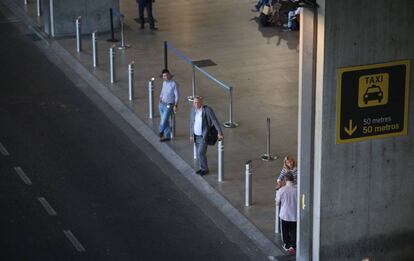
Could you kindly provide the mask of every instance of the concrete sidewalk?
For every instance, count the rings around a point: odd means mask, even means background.
[[[258,14],[250,11],[255,1],[239,0],[220,1],[216,0],[211,1],[195,0],[190,2],[183,0],[159,2],[154,3],[154,15],[157,20],[158,31],[151,33],[148,28],[142,31],[134,20],[137,16],[137,6],[134,0],[121,1],[121,11],[125,16],[126,41],[133,46],[125,51],[116,50],[117,82],[111,86],[109,82],[109,58],[108,51],[112,43],[108,42],[109,34],[100,34],[98,42],[99,54],[99,63],[97,68],[92,67],[91,43],[90,36],[83,36],[83,52],[76,53],[76,43],[74,38],[54,39],[81,64],[100,81],[132,111],[153,130],[154,139],[158,132],[158,99],[162,81],[158,77],[163,67],[163,42],[167,41],[192,61],[209,59],[218,65],[202,68],[221,81],[234,88],[233,120],[241,125],[236,128],[224,129],[224,182],[217,182],[217,147],[210,147],[208,153],[210,174],[202,178],[226,199],[271,241],[281,250],[280,235],[274,233],[274,188],[276,178],[282,166],[283,156],[289,154],[296,156],[297,140],[298,80],[298,32],[283,32],[278,28],[260,28],[255,18]],[[169,67],[181,88],[181,102],[176,117],[177,127],[176,138],[167,144],[188,164],[197,170],[197,165],[193,158],[193,149],[188,140],[188,118],[192,103],[186,101],[186,96],[191,95],[191,66],[173,53],[169,52]],[[205,97],[205,103],[213,107],[220,121],[228,121],[229,94],[197,71],[196,76],[196,94]],[[253,185],[253,206],[244,208],[244,163],[252,159]],[[277,160],[270,162],[260,161],[260,155],[266,152],[266,117],[271,117],[271,153],[280,156]],[[155,77],[155,105],[156,117],[152,120],[148,119],[148,103],[147,82],[151,77]],[[127,66],[130,61],[135,61],[135,100],[128,102],[128,87]],[[40,24],[42,20],[35,17],[35,3],[31,3],[25,8],[22,1],[14,1]],[[266,254],[275,255],[281,252],[276,250]]]

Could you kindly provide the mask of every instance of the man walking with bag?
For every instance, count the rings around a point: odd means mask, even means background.
[[[206,154],[208,145],[214,145],[217,140],[221,140],[224,138],[222,130],[212,108],[203,104],[202,97],[198,96],[194,99],[193,106],[190,116],[190,141],[195,143],[197,152],[197,156],[199,163],[200,169],[196,173],[202,176],[206,175],[209,171]],[[216,134],[217,138],[211,136]],[[215,128],[216,132],[213,132]]]

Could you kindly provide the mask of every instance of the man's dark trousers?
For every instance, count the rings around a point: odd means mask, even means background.
[[[285,245],[287,248],[292,247],[296,248],[296,222],[294,222],[286,221],[281,219],[282,235],[282,239],[285,244]]]
[[[148,18],[150,26],[151,30],[152,29],[155,27],[154,23],[154,19],[152,13],[152,0],[138,0],[139,8],[139,16],[141,24],[141,27],[143,27],[145,22],[144,17],[144,7],[147,11]]]

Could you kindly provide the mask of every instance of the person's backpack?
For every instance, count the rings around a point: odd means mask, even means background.
[[[207,134],[205,138],[205,142],[209,145],[215,145],[218,139],[218,132],[211,120],[206,114],[206,118],[205,120],[207,128]],[[208,106],[204,106],[205,109]]]
[[[264,27],[268,26],[271,24],[269,23],[271,11],[269,4],[265,4],[262,11],[259,16],[259,23]]]
[[[205,141],[209,145],[215,145],[218,139],[218,133],[213,124],[212,126],[208,126],[208,130]]]
[[[260,13],[259,18],[259,22],[261,26],[265,27],[269,26],[269,15],[265,15],[264,13]]]

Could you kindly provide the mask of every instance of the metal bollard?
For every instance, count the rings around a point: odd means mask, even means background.
[[[134,98],[134,62],[130,62],[132,63],[128,64],[128,71],[129,95],[129,101],[132,101]]]
[[[251,160],[250,160],[245,163],[245,207],[252,205],[252,173],[250,172],[250,168]]]
[[[195,139],[193,142],[193,159],[196,160],[197,158],[197,148],[195,143]]]
[[[121,45],[117,48],[121,50],[125,50],[125,49],[130,47],[131,46],[125,43],[124,28],[124,16],[122,13],[120,16],[121,32]]]
[[[77,52],[81,52],[82,48],[81,35],[81,16],[80,16],[76,19],[75,23],[76,27],[76,40],[77,48]]]
[[[224,159],[224,153],[223,155],[224,147],[223,142],[224,141],[220,140],[218,142],[218,182],[222,182],[224,177],[224,163],[223,165]]]
[[[97,46],[97,31],[95,30],[92,34],[92,53],[93,63],[93,67],[97,67],[98,63]]]
[[[191,96],[187,96],[188,101],[193,101],[195,97],[195,67],[193,63],[192,66],[192,94]]]
[[[170,115],[171,131],[171,139],[174,139],[176,135],[176,120],[175,113],[173,110]]]
[[[270,118],[267,118],[267,140],[266,149],[266,153],[261,155],[261,159],[265,161],[271,161],[277,159],[277,156],[271,156],[270,153]]]
[[[224,123],[223,126],[227,128],[234,128],[238,126],[238,123],[234,122],[233,121],[232,117],[233,111],[232,106],[233,108],[233,97],[232,99],[233,93],[233,89],[231,86],[229,92],[230,93],[230,97],[229,112],[229,121]]]
[[[149,108],[149,118],[151,119],[153,118],[154,104],[154,82],[155,78],[153,76],[150,81],[148,83],[148,96],[149,102],[148,100]]]
[[[116,80],[115,56],[115,45],[112,45],[109,49],[109,55],[110,73],[110,83],[114,83]]]
[[[279,214],[279,210],[280,210],[278,205],[276,203],[275,210],[275,233],[279,234],[280,232],[280,226],[279,221],[280,223]]]
[[[35,1],[37,2],[37,15],[38,17],[41,16],[42,11],[41,8],[41,1],[39,0]]]

